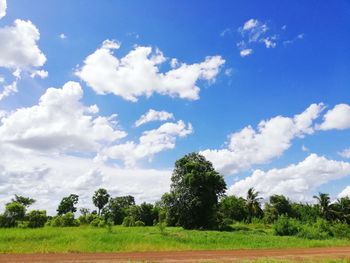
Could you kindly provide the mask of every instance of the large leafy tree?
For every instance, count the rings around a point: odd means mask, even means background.
[[[169,214],[179,214],[178,223],[180,225],[187,229],[208,229],[217,227],[217,216],[218,200],[224,193],[226,189],[226,184],[223,177],[214,169],[212,164],[204,158],[205,157],[197,153],[191,153],[176,161],[171,180],[171,192],[169,196],[173,199],[169,202],[172,206],[168,208],[174,211]]]
[[[335,217],[340,221],[344,221],[350,224],[350,198],[347,196],[339,199],[334,203],[333,207],[335,211]]]
[[[15,194],[15,198],[11,200],[13,201],[11,202],[16,202],[21,204],[26,207],[28,207],[34,203],[36,202],[36,200],[31,198],[22,196]]]
[[[108,203],[110,196],[107,191],[106,189],[101,188],[96,191],[95,192],[92,198],[93,203],[98,209],[98,215],[100,215],[101,211],[105,206]]]
[[[128,208],[135,205],[135,201],[134,197],[129,195],[130,196],[123,196],[112,198],[111,197],[106,208],[109,211],[114,222],[114,224],[120,224],[122,223],[124,218],[127,214],[127,212]]]
[[[252,218],[255,217],[260,217],[263,215],[263,211],[262,211],[260,202],[262,199],[263,198],[259,197],[259,192],[254,189],[255,188],[251,188],[249,189],[248,190],[246,200],[246,205],[248,213],[247,221],[250,222],[251,222]]]
[[[283,195],[274,195],[270,196],[270,201],[269,203],[265,205],[265,215],[269,222],[272,222],[276,220],[281,215],[286,215],[289,217],[293,216],[292,215],[292,206],[290,200]]]
[[[61,201],[57,209],[58,215],[62,215],[70,212],[73,213],[77,211],[77,209],[75,205],[78,203],[79,196],[75,194],[72,194],[67,197],[64,197]]]
[[[229,218],[236,221],[242,221],[246,219],[247,217],[247,209],[245,204],[245,200],[241,197],[237,197],[232,195],[233,196],[226,196],[220,200],[219,210],[225,218]]]

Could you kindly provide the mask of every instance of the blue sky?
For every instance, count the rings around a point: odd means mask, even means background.
[[[251,183],[266,197],[276,192],[289,195],[295,200],[310,201],[312,194],[321,191],[330,192],[333,198],[350,193],[350,150],[349,136],[350,122],[349,90],[350,76],[350,1],[225,1],[215,2],[181,1],[36,1],[0,0],[0,87],[1,149],[4,154],[0,171],[0,202],[5,202],[9,196],[17,192],[46,200],[37,205],[43,205],[58,197],[73,191],[87,193],[82,202],[88,206],[88,194],[101,185],[107,187],[115,181],[120,184],[109,190],[116,195],[133,192],[138,200],[155,201],[167,188],[173,163],[185,154],[194,151],[203,153],[225,177],[228,184],[229,193],[243,195]],[[152,109],[158,112],[143,125],[135,128],[135,121]],[[44,190],[55,186],[61,188],[51,197]],[[266,131],[257,129],[260,121],[265,121]],[[85,164],[87,169],[73,167],[75,162]],[[36,189],[30,186],[43,179],[44,183]],[[158,190],[150,193],[149,188],[158,183]],[[99,112],[85,109],[95,104]],[[301,114],[305,122],[298,121],[297,114]],[[58,171],[66,160],[63,171]],[[163,117],[165,112],[173,117]],[[103,122],[96,126],[96,119]],[[118,172],[118,180],[112,176]],[[82,120],[82,125],[73,126]]]

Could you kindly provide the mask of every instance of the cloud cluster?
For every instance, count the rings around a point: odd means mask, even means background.
[[[135,127],[138,127],[149,122],[158,121],[165,121],[170,119],[174,119],[174,115],[173,114],[166,111],[157,111],[153,109],[150,109],[147,113],[143,114],[135,123]]]
[[[275,48],[277,44],[277,40],[278,36],[269,32],[270,30],[266,23],[264,23],[256,19],[250,19],[245,22],[243,26],[238,29],[238,31],[241,35],[242,39],[241,41],[237,43],[237,47],[239,48],[241,57],[250,56],[253,52],[252,45],[256,43],[261,43],[267,48]]]
[[[198,80],[204,80],[213,82],[219,71],[220,67],[225,61],[219,56],[207,57],[203,62],[188,65],[184,63],[178,64],[171,63],[175,67],[166,72],[160,72],[160,66],[164,64],[167,60],[159,49],[153,51],[151,47],[137,46],[121,59],[113,55],[113,50],[117,49],[121,46],[118,42],[107,40],[97,50],[86,58],[82,67],[77,70],[75,74],[94,90],[99,94],[104,94],[111,93],[130,101],[136,102],[140,96],[150,97],[154,93],[185,99],[194,100],[198,99],[200,89],[197,85]]]
[[[324,130],[328,130],[335,129],[340,130],[349,129],[350,127],[350,106],[347,104],[339,104],[334,107],[334,108],[330,110],[324,115],[323,119],[323,123],[317,126],[317,129]]]
[[[101,160],[112,159],[116,159],[123,160],[126,166],[134,166],[137,161],[146,158],[152,158],[155,154],[165,150],[172,149],[175,147],[176,139],[179,137],[185,137],[193,132],[192,124],[186,124],[181,120],[175,123],[168,122],[163,124],[159,128],[143,132],[142,136],[140,137],[138,142],[130,141],[123,144],[114,145],[103,150],[100,154],[97,159],[103,159]]]
[[[313,191],[318,187],[330,181],[336,180],[350,175],[350,163],[332,160],[326,158],[315,154],[310,154],[306,159],[296,164],[289,165],[288,167],[280,169],[273,169],[266,171],[256,170],[249,176],[233,184],[229,189],[229,193],[241,196],[245,196],[249,187],[254,187],[262,196],[266,198],[274,194],[283,194],[291,198],[296,201],[309,201]]]
[[[297,137],[302,137],[307,134],[311,134],[314,132],[313,125],[314,120],[317,119],[324,107],[322,103],[310,105],[304,112],[291,118],[289,117],[278,116],[265,121],[259,122],[257,130],[249,126],[245,127],[241,131],[233,133],[229,136],[227,147],[223,149],[206,149],[200,153],[209,159],[220,172],[226,175],[233,174],[248,169],[254,165],[259,164],[263,164],[271,161],[272,159],[282,155],[291,145],[291,141]]]
[[[99,110],[96,105],[89,107],[84,106],[80,101],[83,95],[83,91],[79,84],[75,82],[68,82],[61,88],[50,88],[42,95],[38,104],[27,108],[19,108],[1,119],[0,134],[0,139],[1,143],[21,148],[39,151],[60,153],[69,151],[76,152],[80,151],[95,152],[101,147],[103,142],[113,142],[126,136],[125,132],[118,129],[115,122],[115,116],[106,117],[93,115]]]

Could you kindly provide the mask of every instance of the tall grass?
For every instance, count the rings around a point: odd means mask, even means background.
[[[252,228],[245,228],[236,226],[236,231],[230,232],[184,230],[181,228],[169,228],[162,234],[158,227],[130,227],[114,226],[111,232],[104,228],[96,228],[88,227],[68,227],[64,228],[54,227],[48,227],[37,229],[0,229],[0,253],[38,253],[61,252],[107,252],[130,251],[155,251],[178,250],[193,250],[257,248],[286,248],[348,246],[350,245],[350,241],[343,239],[309,240],[296,237],[287,237],[273,236],[271,229],[263,230],[258,227]]]

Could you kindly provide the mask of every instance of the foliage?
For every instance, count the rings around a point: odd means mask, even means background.
[[[64,197],[60,203],[57,210],[59,216],[67,213],[73,213],[77,211],[77,209],[75,206],[78,202],[79,196],[75,194],[72,194],[67,197]]]
[[[224,218],[228,218],[233,220],[236,221],[243,221],[247,219],[248,212],[246,206],[245,201],[242,197],[238,197],[231,195],[233,196],[226,196],[221,199],[219,206],[219,210],[222,214]]]
[[[138,227],[142,227],[145,226],[145,223],[142,221],[139,220],[135,222],[134,226]]]
[[[264,214],[265,218],[268,223],[271,223],[275,221],[279,216],[283,215],[287,215],[287,216],[292,218],[293,214],[291,203],[289,199],[282,195],[272,195],[270,198],[270,202],[265,205]]]
[[[135,226],[135,219],[131,216],[126,216],[123,221],[122,225],[125,227],[130,227]]]
[[[101,213],[101,211],[108,202],[110,197],[106,189],[101,188],[96,191],[95,192],[92,198],[93,203],[98,209],[98,215],[102,214]]]
[[[226,184],[223,178],[213,167],[213,165],[202,156],[196,153],[191,153],[176,161],[175,166],[171,180],[172,181],[171,188],[170,197],[174,199],[170,200],[171,207],[167,207],[171,214],[178,215],[179,217],[177,223],[187,229],[210,229],[217,228],[217,222],[216,217],[218,202],[218,198],[222,196],[226,189]]]
[[[260,202],[262,198],[260,197],[259,196],[259,192],[254,189],[255,188],[252,188],[248,189],[246,200],[245,200],[248,213],[247,220],[249,224],[251,222],[253,217],[262,217],[263,213],[262,209],[261,208]]]
[[[79,226],[79,221],[74,218],[74,214],[71,212],[66,213],[66,214],[53,217],[51,221],[50,225],[54,227],[66,227]]]
[[[33,210],[27,214],[28,220],[28,227],[32,228],[43,227],[45,224],[47,220],[46,210]]]
[[[299,232],[300,226],[300,225],[297,220],[289,218],[285,215],[282,215],[278,217],[273,226],[274,232],[276,235],[283,236],[290,236],[295,235]]]
[[[108,211],[111,213],[111,216],[114,222],[114,224],[122,224],[124,218],[127,214],[127,212],[128,208],[135,205],[135,201],[133,196],[122,196],[120,197],[110,198],[110,199],[107,206]]]
[[[26,207],[28,207],[34,203],[36,202],[36,200],[28,197],[25,197],[15,194],[15,198],[11,200],[13,201],[11,202],[16,202],[21,204]]]

